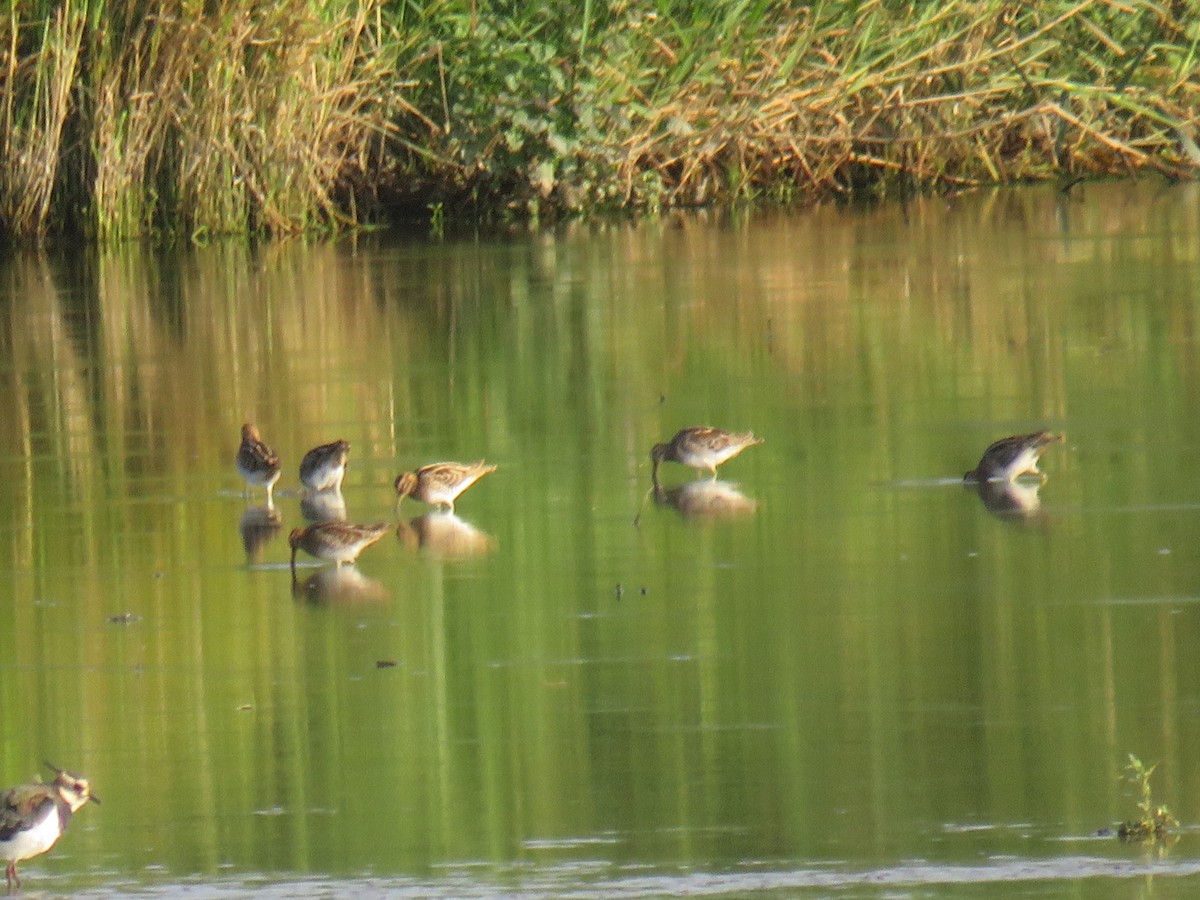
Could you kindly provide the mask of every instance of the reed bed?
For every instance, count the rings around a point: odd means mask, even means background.
[[[481,59],[472,40],[460,36],[449,69],[448,123],[439,151],[475,174],[475,187],[500,178],[503,193],[546,199],[571,210],[603,206],[702,204],[768,197],[783,200],[924,188],[942,189],[1025,180],[1154,170],[1181,178],[1200,162],[1193,138],[1198,94],[1196,43],[1200,30],[1188,4],[1083,0],[1034,4],[979,0],[935,4],[883,2],[811,4],[751,1],[687,3],[617,3],[569,33],[570,53],[540,51],[552,26],[533,12],[522,22],[477,20],[471,35],[492,41],[499,30],[523,52]],[[537,93],[478,97],[478,83],[539,84]],[[514,165],[514,150],[528,157]]]
[[[294,233],[345,228],[412,214],[528,215],[763,200],[792,201],[1147,171],[1186,178],[1200,162],[1196,139],[1200,25],[1190,3],[1096,0],[901,2],[815,3],[757,0],[595,0],[549,5],[473,0],[346,0],[94,2],[14,2],[0,44],[0,229],[17,238],[75,231],[103,239],[163,234]]]
[[[0,225],[8,234],[24,238],[74,231],[105,240],[148,235],[265,232],[277,234],[335,228],[354,221],[352,196],[369,183],[381,136],[388,133],[398,79],[391,63],[395,40],[382,40],[382,4],[371,0],[286,0],[245,4],[231,0],[102,3],[66,0],[13,4],[6,20],[0,73],[3,107],[0,135],[5,175],[0,184]]]

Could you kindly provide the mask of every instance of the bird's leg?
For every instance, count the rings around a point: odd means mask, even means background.
[[[17,865],[16,860],[10,860],[6,868],[7,887],[11,892],[14,887],[19,888],[21,883],[17,871]]]

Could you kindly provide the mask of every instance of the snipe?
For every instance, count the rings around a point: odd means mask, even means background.
[[[291,548],[291,566],[294,572],[297,551],[303,549],[306,553],[323,560],[333,562],[338,566],[354,562],[363,550],[380,540],[390,529],[389,524],[359,525],[334,520],[316,523],[303,528],[294,529],[289,536],[289,544]]]
[[[313,448],[307,452],[300,463],[299,474],[300,482],[312,492],[339,491],[347,468],[350,443],[344,440],[338,440]]]
[[[1050,444],[1065,441],[1064,435],[1043,430],[1037,432],[1006,437],[991,444],[984,452],[976,468],[965,473],[963,481],[974,482],[996,481],[1011,482],[1024,474],[1031,474],[1043,481],[1048,477],[1036,467],[1040,456]]]
[[[453,512],[456,498],[481,478],[495,470],[497,466],[488,464],[481,460],[474,463],[441,462],[423,466],[414,471],[402,473],[395,480],[394,485],[397,496],[397,504],[408,496],[427,504],[442,506]]]
[[[241,431],[242,437],[235,461],[238,471],[246,481],[249,488],[265,486],[268,506],[273,504],[272,489],[280,474],[281,464],[278,455],[263,441],[257,427],[250,423],[244,423]]]
[[[763,439],[755,437],[751,432],[735,433],[712,427],[693,426],[680,429],[669,442],[656,444],[652,449],[651,456],[653,467],[652,476],[654,483],[658,483],[658,469],[662,462],[671,461],[702,471],[708,471],[715,481],[717,474],[717,467],[740,453],[749,446],[763,443]]]

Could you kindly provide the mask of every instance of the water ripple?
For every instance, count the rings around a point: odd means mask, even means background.
[[[463,862],[447,867],[436,880],[383,877],[336,879],[298,877],[293,880],[279,880],[265,876],[152,885],[114,884],[77,894],[84,897],[134,896],[151,898],[180,896],[216,900],[252,893],[261,898],[346,896],[413,898],[489,898],[590,900],[615,897],[634,900],[667,896],[712,897],[739,897],[751,894],[785,894],[804,889],[849,893],[859,888],[947,887],[990,884],[1023,883],[1029,887],[1086,879],[1176,878],[1200,875],[1200,860],[1109,859],[1085,856],[1068,856],[1049,859],[995,858],[975,866],[915,862],[856,871],[814,866],[790,869],[650,873],[630,867],[606,879],[601,872],[609,867],[600,862],[567,863],[546,867],[514,867],[498,871],[485,865]]]

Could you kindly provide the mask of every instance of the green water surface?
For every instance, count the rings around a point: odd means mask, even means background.
[[[1147,183],[985,193],[878,208],[732,217],[689,215],[638,224],[578,225],[540,234],[435,240],[370,237],[335,244],[22,254],[0,262],[0,777],[6,785],[35,777],[43,758],[88,775],[104,804],[81,809],[58,848],[21,866],[28,889],[106,893],[488,895],[1187,896],[1200,885],[1200,477],[1200,191]],[[305,450],[340,437],[353,444],[342,496],[350,520],[397,525],[350,570],[288,569],[288,530],[304,525],[296,468]],[[766,441],[722,467],[718,509],[650,495],[650,447],[690,423],[754,431]],[[1045,427],[1067,434],[1042,460],[1049,479],[994,509],[958,482],[993,439]],[[500,467],[461,498],[453,521],[393,496],[395,474],[429,461],[484,458]],[[1129,847],[1095,833],[1137,813],[1123,768],[1131,751],[1156,768],[1151,785],[1182,824],[1169,847]],[[247,499],[232,462],[242,421],[254,421],[285,462],[270,516],[260,490]],[[692,472],[667,463],[666,487],[690,485]]]

